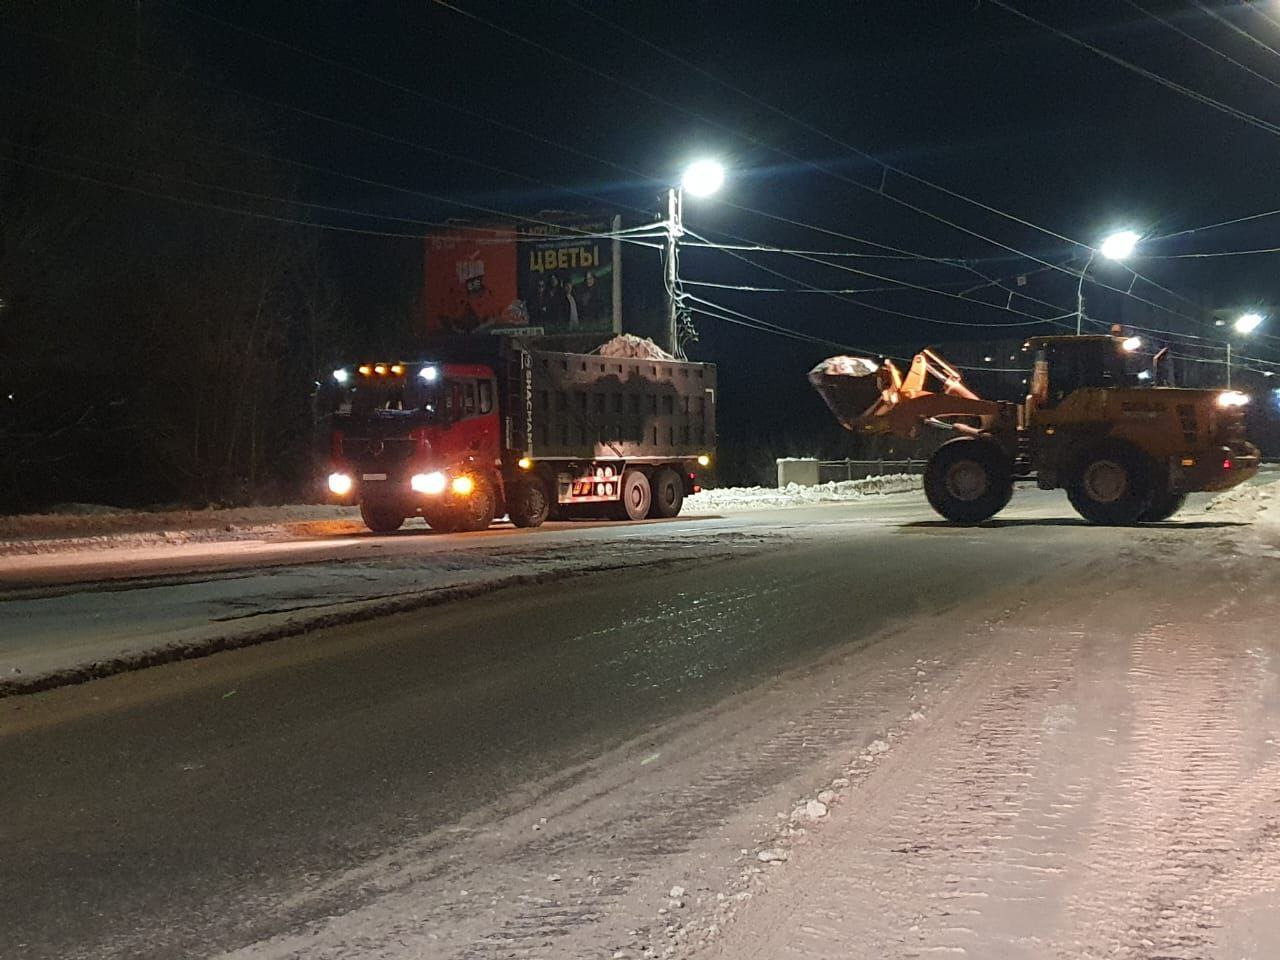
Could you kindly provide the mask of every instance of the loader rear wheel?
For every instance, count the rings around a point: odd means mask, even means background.
[[[1139,518],[1140,522],[1161,522],[1169,519],[1185,505],[1187,494],[1167,491],[1161,491],[1153,495],[1150,505]]]
[[[611,512],[615,519],[636,521],[643,519],[648,515],[652,497],[648,478],[642,471],[635,469],[628,469],[623,472],[620,484],[620,499]]]
[[[1069,500],[1080,515],[1090,522],[1101,525],[1129,525],[1140,521],[1153,505],[1153,488],[1149,460],[1138,450],[1122,442],[1107,442],[1089,450],[1081,459],[1067,487]]]
[[[405,516],[401,509],[393,506],[372,504],[365,502],[360,503],[360,512],[362,521],[370,531],[379,534],[385,534],[395,532],[404,524]]]
[[[659,470],[654,476],[652,484],[652,501],[648,516],[658,518],[672,518],[678,515],[682,507],[684,496],[684,484],[682,476],[672,468],[667,467]]]
[[[1008,456],[993,442],[978,438],[963,437],[949,441],[936,451],[926,467],[924,482],[926,496],[934,510],[948,520],[958,523],[976,524],[991,518],[1008,504],[1013,490],[1012,465]]]

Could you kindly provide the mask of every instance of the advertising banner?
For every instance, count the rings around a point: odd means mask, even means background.
[[[424,272],[424,302],[428,332],[435,334],[452,334],[482,332],[496,326],[527,326],[527,313],[523,313],[516,287],[517,244],[514,230],[491,228],[455,228],[427,236]]]
[[[619,292],[617,242],[608,235],[615,229],[616,219],[576,217],[553,223],[487,228],[457,228],[427,237],[424,302],[429,333],[500,333],[542,336],[615,332],[620,326],[616,300]]]

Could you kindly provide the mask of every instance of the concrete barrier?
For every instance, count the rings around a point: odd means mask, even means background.
[[[818,459],[798,458],[786,458],[776,460],[778,483],[778,488],[783,489],[792,483],[803,486],[815,486],[820,482],[819,473],[819,463]]]

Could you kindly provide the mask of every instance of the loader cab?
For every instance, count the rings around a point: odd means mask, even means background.
[[[1037,337],[1027,341],[1023,350],[1031,355],[1033,364],[1028,403],[1051,410],[1074,391],[1087,388],[1106,388],[1143,386],[1142,363],[1136,344],[1121,337],[1107,336],[1077,336],[1073,337]]]

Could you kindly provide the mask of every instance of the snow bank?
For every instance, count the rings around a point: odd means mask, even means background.
[[[359,523],[359,511],[352,507],[298,504],[268,507],[157,511],[129,510],[87,504],[69,504],[44,513],[0,517],[0,556],[9,553],[33,553],[100,546],[145,545],[288,535],[325,535],[356,528]]]
[[[687,497],[685,501],[685,511],[690,512],[709,510],[755,509],[765,507],[798,506],[821,502],[854,501],[882,495],[920,491],[922,487],[922,476],[910,474],[891,474],[856,480],[832,482],[810,486],[789,484],[784,488],[766,488],[762,487],[709,489]]]
[[[1216,519],[1245,522],[1280,524],[1280,480],[1272,480],[1260,483],[1246,483],[1218,495],[1204,509]]]

